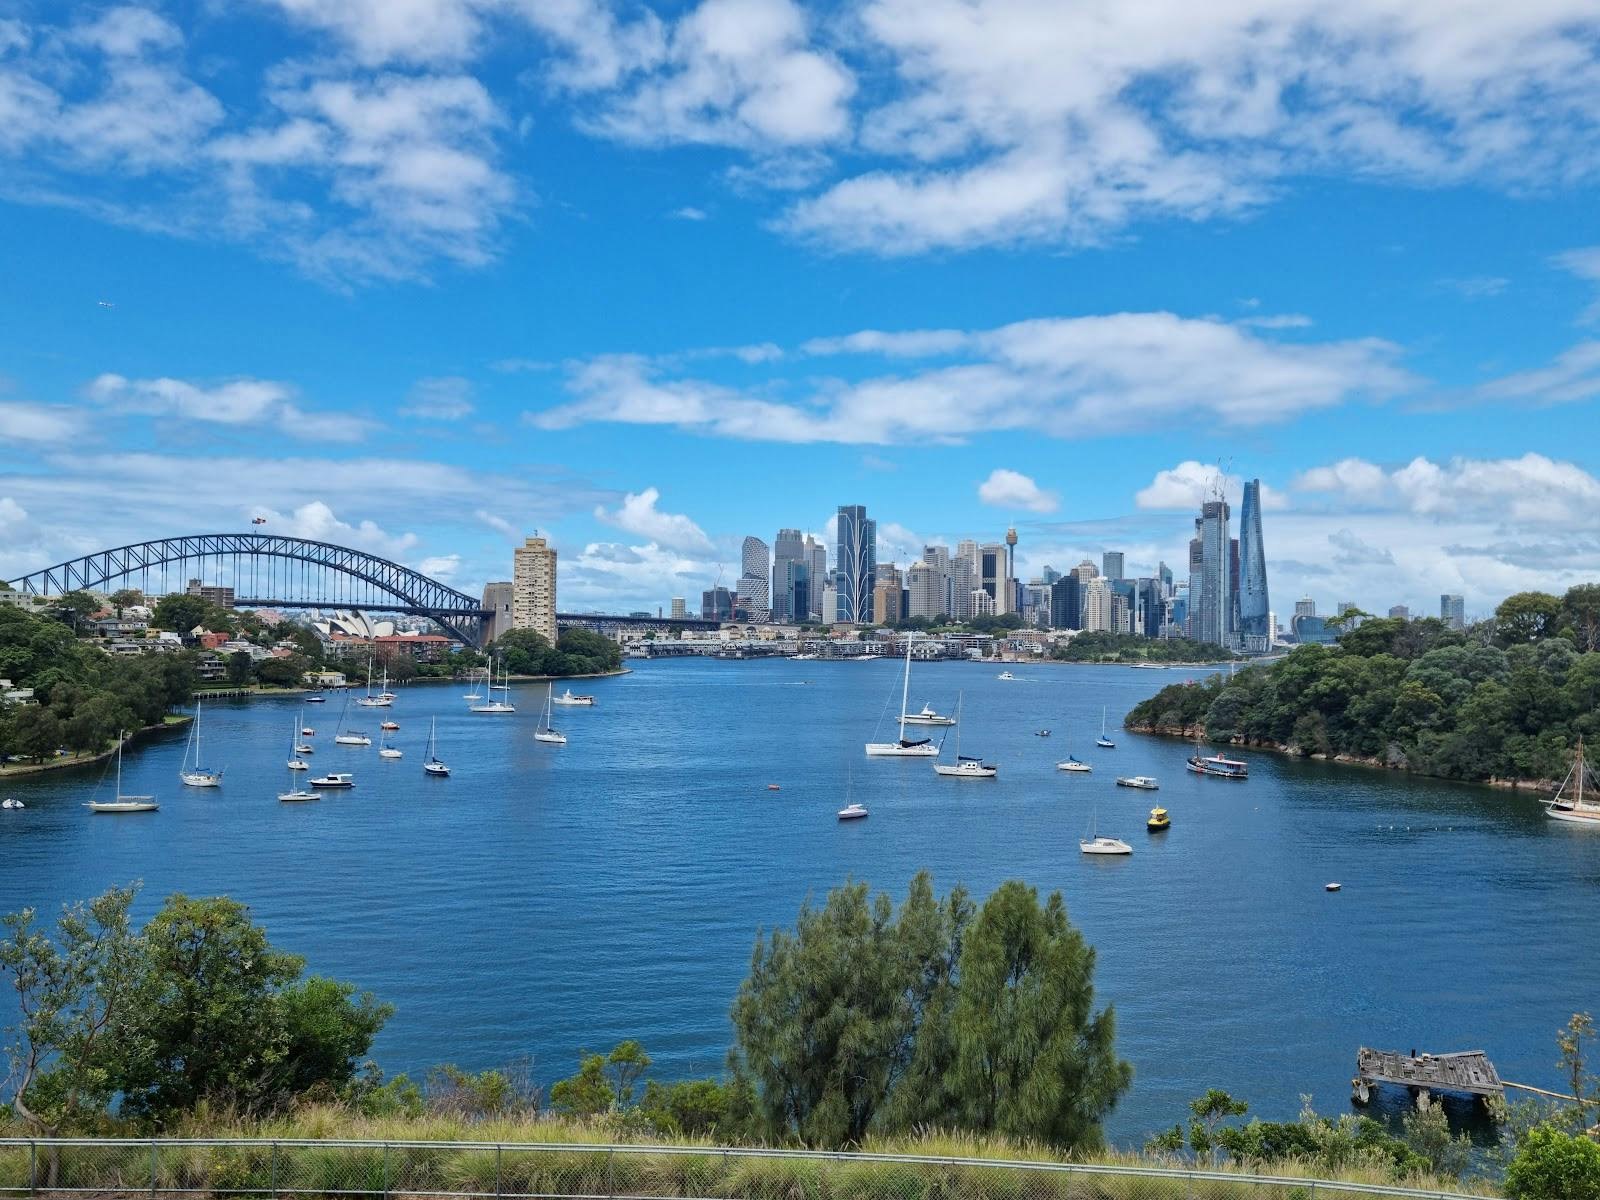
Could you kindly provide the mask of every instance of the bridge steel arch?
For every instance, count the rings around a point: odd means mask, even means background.
[[[10,580],[11,587],[25,593],[54,597],[75,590],[103,589],[108,584],[177,563],[246,558],[300,562],[365,583],[388,598],[377,603],[286,597],[239,598],[240,604],[285,607],[375,608],[428,617],[450,635],[468,646],[478,646],[487,613],[480,600],[403,565],[348,547],[280,535],[250,532],[189,535],[143,542],[97,552]]]

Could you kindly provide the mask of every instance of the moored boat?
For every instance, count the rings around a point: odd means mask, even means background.
[[[560,697],[553,697],[553,703],[557,705],[577,707],[591,707],[595,705],[595,698],[591,695],[574,695],[569,686]]]
[[[327,775],[309,780],[309,786],[313,788],[331,789],[340,788],[350,788],[355,786],[353,773],[343,772],[331,772]]]
[[[121,793],[122,748],[125,740],[125,731],[119,731],[116,760],[116,790],[113,800],[105,801],[89,800],[86,805],[93,814],[122,814],[155,812],[159,810],[159,804],[152,795],[125,795]]]
[[[1546,809],[1547,815],[1556,820],[1600,829],[1600,803],[1596,802],[1592,793],[1586,796],[1586,785],[1590,783],[1592,774],[1585,760],[1581,735],[1575,747],[1573,763],[1565,779]]]
[[[904,724],[911,724],[933,726],[954,726],[957,722],[957,718],[940,714],[926,703],[918,713],[907,714],[904,719]]]
[[[1151,832],[1161,832],[1170,828],[1170,818],[1166,809],[1162,807],[1156,807],[1151,809],[1150,815],[1146,823],[1147,829]]]
[[[859,803],[851,802],[836,813],[839,821],[848,821],[866,818],[869,814],[867,808]]]
[[[899,736],[896,741],[887,743],[865,743],[866,756],[936,757],[940,749],[929,739],[910,739],[906,737],[907,712],[912,645],[912,634],[908,632],[903,679],[902,700],[899,721]]]
[[[1127,777],[1117,777],[1116,782],[1118,786],[1144,790],[1159,790],[1159,783],[1155,777],[1139,775]]]
[[[1248,765],[1245,761],[1228,758],[1220,753],[1208,756],[1202,756],[1197,753],[1186,760],[1187,769],[1195,773],[1211,776],[1236,779],[1248,779]]]

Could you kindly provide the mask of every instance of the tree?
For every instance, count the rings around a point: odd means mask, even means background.
[[[228,681],[236,685],[243,685],[250,682],[253,672],[253,661],[250,654],[245,651],[235,651],[228,656],[226,667]]]
[[[1576,1125],[1579,1130],[1587,1129],[1589,1123],[1588,1112],[1591,1105],[1600,1106],[1600,1101],[1587,1094],[1597,1083],[1587,1073],[1585,1043],[1594,1040],[1595,1032],[1592,1016],[1586,1012],[1572,1014],[1567,1025],[1557,1036],[1560,1057],[1559,1066],[1568,1082],[1574,1102]]]
[[[1523,1140],[1506,1173],[1506,1193],[1513,1200],[1600,1200],[1600,1144],[1585,1136],[1572,1136],[1548,1126],[1531,1131]]]
[[[109,598],[118,618],[122,617],[124,609],[135,606],[143,605],[144,601],[143,593],[137,589],[124,588],[113,592]]]
[[[1563,604],[1556,596],[1538,592],[1524,592],[1508,596],[1495,610],[1495,635],[1500,644],[1508,646],[1538,641],[1555,633]]]
[[[279,687],[293,687],[300,684],[306,670],[310,669],[310,664],[299,655],[290,655],[286,657],[274,657],[264,659],[255,665],[254,672],[257,679],[263,684]]]
[[[552,1105],[559,1111],[575,1116],[591,1116],[610,1111],[617,1103],[617,1095],[606,1075],[606,1058],[600,1054],[581,1053],[579,1073],[552,1085],[550,1097]]]
[[[181,633],[186,635],[204,623],[212,607],[201,597],[180,593],[175,593],[160,597],[153,610],[151,623],[157,628]]]
[[[65,594],[57,600],[56,607],[67,620],[76,633],[82,620],[102,608],[100,601],[88,592],[77,590]]]
[[[1034,889],[1018,881],[1007,881],[984,903],[963,942],[951,1032],[956,1054],[943,1089],[959,1126],[1072,1149],[1099,1146],[1102,1120],[1131,1083],[1132,1067],[1114,1055],[1115,1016],[1110,1008],[1093,1011],[1094,952],[1068,920],[1060,893],[1053,893],[1042,907]]]
[[[57,922],[54,941],[37,927],[36,910],[29,908],[0,919],[6,937],[0,943],[0,976],[9,978],[17,997],[17,1021],[5,1050],[9,1062],[12,1110],[40,1135],[51,1136],[84,1125],[103,1110],[116,1088],[102,1066],[103,1045],[124,1016],[135,992],[141,940],[130,932],[128,913],[138,885],[110,889],[96,899],[66,907]]]
[[[1564,630],[1570,630],[1576,647],[1586,653],[1600,651],[1600,584],[1590,584],[1575,585],[1564,596],[1561,603],[1561,619]]]

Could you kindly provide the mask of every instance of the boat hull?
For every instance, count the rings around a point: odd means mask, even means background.
[[[1074,773],[1092,773],[1092,767],[1086,764],[1078,763],[1058,763],[1057,769],[1063,771]]]
[[[924,746],[904,747],[894,743],[884,744],[869,743],[864,745],[867,756],[876,757],[936,757],[939,749],[931,743]]]
[[[905,724],[910,725],[945,727],[953,726],[957,723],[954,718],[940,716],[934,717],[923,717],[909,714],[905,719]]]
[[[974,768],[966,768],[944,764],[934,764],[934,772],[942,777],[953,778],[984,779],[992,779],[997,777],[997,768],[989,766]]]
[[[1585,811],[1568,808],[1552,807],[1545,810],[1550,818],[1567,823],[1595,828],[1600,828],[1600,811]]]
[[[86,805],[94,814],[122,814],[145,813],[158,811],[160,804],[152,802],[90,802]]]

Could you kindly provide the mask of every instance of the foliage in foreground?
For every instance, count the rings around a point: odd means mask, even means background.
[[[1577,737],[1600,737],[1600,647],[1590,626],[1590,593],[1600,589],[1587,586],[1534,607],[1558,614],[1545,621],[1527,618],[1528,596],[1511,597],[1501,607],[1505,616],[1458,632],[1435,620],[1371,619],[1344,634],[1336,646],[1303,645],[1281,661],[1201,684],[1170,686],[1135,707],[1126,720],[1128,727],[1172,730],[1202,728],[1208,738],[1284,748],[1302,754],[1346,755],[1449,779],[1561,779]]]
[[[1587,1136],[1569,1134],[1550,1127],[1542,1127],[1528,1134],[1508,1168],[1506,1178],[1506,1193],[1515,1200],[1600,1200],[1600,1145]]]

